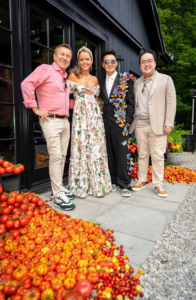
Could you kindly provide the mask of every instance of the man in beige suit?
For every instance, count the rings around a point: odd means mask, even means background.
[[[176,110],[176,91],[172,80],[170,76],[160,73],[155,70],[156,64],[156,54],[151,50],[141,53],[139,60],[141,70],[143,74],[134,84],[135,104],[135,111],[134,120],[130,127],[129,133],[132,133],[135,129],[135,133],[138,146],[138,175],[139,179],[137,184],[132,187],[132,191],[138,191],[146,186],[148,167],[149,159],[149,155],[151,155],[152,163],[152,181],[155,188],[155,192],[161,197],[167,197],[167,192],[162,186],[164,171],[164,154],[166,151],[167,136],[171,131],[174,125],[174,121]]]

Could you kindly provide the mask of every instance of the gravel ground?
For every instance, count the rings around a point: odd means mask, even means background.
[[[196,170],[196,153],[195,151],[193,155],[192,152],[184,152],[183,165],[185,167],[190,168]]]
[[[140,267],[145,271],[145,275],[140,277],[145,299],[152,300],[196,300],[196,184],[192,184],[182,204],[180,205],[173,218],[167,226],[162,235],[157,242],[153,250],[145,262]]]

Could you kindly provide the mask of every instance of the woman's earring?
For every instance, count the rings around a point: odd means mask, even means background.
[[[91,64],[90,71],[92,71],[92,66]]]
[[[81,66],[78,64],[79,71],[81,71]]]

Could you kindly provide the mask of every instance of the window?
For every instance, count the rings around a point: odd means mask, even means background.
[[[77,36],[75,38],[75,56],[77,59],[77,53],[80,48],[84,46],[85,46],[90,49],[93,55],[93,60],[92,71],[92,75],[97,76],[97,58],[96,47],[91,44],[83,39]],[[77,61],[76,62],[77,64]]]
[[[42,64],[52,64],[53,60],[53,55],[55,47],[60,44],[64,43],[64,28],[60,25],[54,22],[33,9],[30,9],[30,30],[31,42],[31,63],[32,71],[37,67]],[[46,141],[44,137],[39,123],[39,119],[37,115],[33,114],[33,132],[35,155],[35,168],[38,168],[48,166],[49,162],[49,157],[48,155]]]
[[[16,160],[15,145],[15,109],[13,93],[13,77],[12,54],[12,33],[10,13],[11,13],[9,0],[0,0],[0,157],[2,156],[6,160],[8,160],[15,164]]]

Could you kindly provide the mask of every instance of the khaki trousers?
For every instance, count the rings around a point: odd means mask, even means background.
[[[162,184],[164,172],[164,154],[166,150],[167,135],[156,135],[152,130],[151,126],[147,127],[135,128],[135,133],[138,146],[138,175],[140,182],[146,182],[147,180],[147,175],[149,163],[149,155],[151,155],[152,165],[152,182],[154,186],[157,186]]]
[[[47,143],[47,148],[49,155],[49,174],[50,176],[52,189],[54,197],[55,197],[61,192],[65,191],[63,184],[63,176],[67,150],[69,142],[70,134],[70,125],[67,117],[63,118],[50,118],[48,123],[45,119],[44,123],[40,117],[40,124],[45,138]]]

